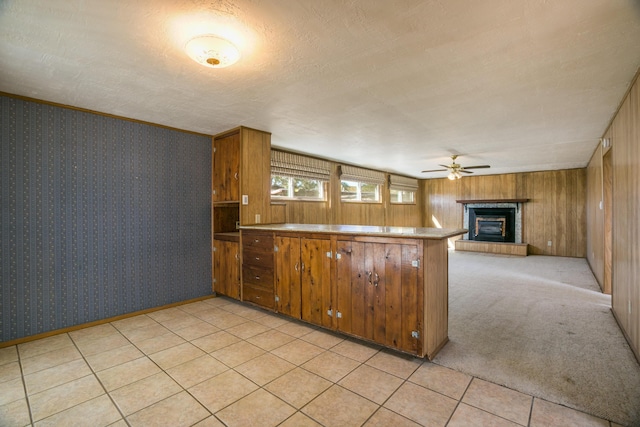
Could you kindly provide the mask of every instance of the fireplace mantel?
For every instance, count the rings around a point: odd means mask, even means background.
[[[456,200],[457,203],[467,204],[490,203],[524,203],[530,200],[527,198],[522,198],[520,199],[468,199]]]

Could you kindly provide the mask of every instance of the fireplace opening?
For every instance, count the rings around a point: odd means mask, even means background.
[[[496,242],[515,242],[515,208],[469,208],[469,240]]]

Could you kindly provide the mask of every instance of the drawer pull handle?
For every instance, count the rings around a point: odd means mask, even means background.
[[[255,244],[256,243],[259,243],[261,241],[258,239],[254,239]]]
[[[256,281],[257,280],[260,280],[260,276],[255,276]]]
[[[297,261],[294,267],[295,271],[298,272],[299,270],[298,263]]]
[[[261,259],[258,257],[254,257],[256,258],[254,259],[259,261]]]
[[[234,176],[235,180],[238,180],[239,174],[238,176],[238,172],[235,172]]]

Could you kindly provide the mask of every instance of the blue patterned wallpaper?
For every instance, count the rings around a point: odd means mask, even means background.
[[[210,210],[211,138],[115,118],[8,97],[0,95],[0,280],[0,342],[211,294]]]

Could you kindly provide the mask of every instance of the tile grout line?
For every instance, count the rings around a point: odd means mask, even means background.
[[[118,332],[120,334],[134,347],[143,354],[143,357],[147,358],[150,362],[154,364],[163,373],[169,377],[173,381],[185,392],[195,399],[210,415],[215,417],[215,415],[194,396],[185,388],[179,383],[168,373],[151,358],[149,354],[146,353],[141,349],[133,342],[129,338],[123,334],[121,330],[114,325],[112,325]],[[163,401],[177,395],[182,392],[178,390],[178,392],[166,397],[143,408],[141,408],[129,415],[129,416],[139,412],[154,405],[155,404]],[[111,392],[105,391],[123,417],[127,425],[127,426],[131,426],[128,420],[124,415],[117,404],[113,399],[110,393]],[[175,332],[166,327],[160,322],[149,316],[145,314],[144,316],[148,317],[159,325],[164,327],[172,333],[175,334]],[[152,375],[145,377],[133,382],[134,383],[127,384],[122,386],[117,389],[113,390],[114,391],[126,386],[130,385],[150,377]],[[171,348],[178,347],[176,345],[160,351],[163,351]],[[195,346],[191,341],[185,340],[185,341]],[[195,422],[197,423],[207,418],[207,417]],[[189,313],[185,314],[193,315]],[[137,327],[133,329],[138,329]]]
[[[18,362],[20,369],[21,379],[23,387],[25,397],[25,401],[27,405],[28,413],[29,413],[30,425],[33,426],[34,422],[32,410],[28,392],[26,386],[25,376],[23,367],[22,363],[22,359],[19,346],[15,345],[18,358]]]
[[[72,342],[74,346],[78,351],[86,364],[89,368],[92,374],[98,382],[113,405],[121,416],[126,425],[130,427],[130,425],[128,421],[122,412],[120,408],[109,393],[97,374],[97,373],[91,365],[86,359],[85,355],[80,349],[75,341],[72,336],[69,335],[69,337]],[[128,339],[122,334],[120,330],[116,328],[109,322],[108,324],[112,326],[122,336],[128,341]]]

